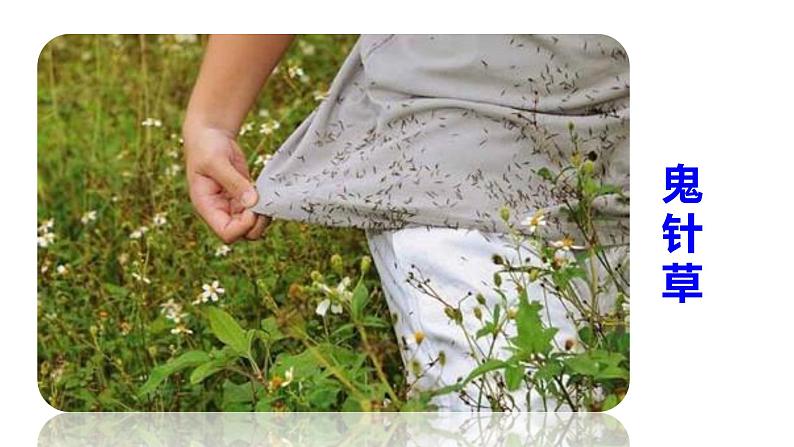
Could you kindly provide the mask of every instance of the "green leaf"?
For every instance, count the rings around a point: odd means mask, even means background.
[[[549,169],[545,167],[542,167],[536,171],[536,174],[546,181],[553,181],[554,176],[553,175]]]
[[[248,341],[246,333],[236,321],[229,314],[224,311],[214,307],[208,307],[207,314],[209,319],[211,332],[221,341],[235,350],[240,356],[246,356],[248,352]]]
[[[464,381],[466,383],[467,383],[489,372],[504,368],[509,364],[504,361],[496,359],[489,359],[472,370]]]
[[[505,380],[508,391],[515,391],[521,386],[522,380],[524,377],[524,369],[519,365],[508,365],[505,369]]]
[[[475,337],[477,339],[481,338],[485,336],[493,333],[495,329],[495,326],[493,322],[488,322],[476,332]]]
[[[173,359],[165,364],[155,367],[151,372],[147,381],[143,384],[139,390],[139,395],[144,395],[152,392],[162,382],[171,375],[186,368],[202,364],[210,360],[210,355],[203,351],[189,351]]]
[[[207,378],[224,369],[230,362],[225,359],[213,359],[213,360],[198,366],[193,371],[190,376],[190,383],[195,385],[203,381]]]
[[[312,411],[323,410],[328,410],[337,402],[337,398],[340,390],[335,384],[334,382],[328,381],[321,386],[314,386],[308,393],[307,398],[310,404]]]
[[[530,302],[527,298],[526,291],[522,291],[519,297],[519,309],[516,316],[517,336],[512,339],[513,344],[524,352],[529,354],[536,353],[541,353],[546,354],[552,349],[552,340],[558,329],[544,327],[543,323],[540,317],[540,313],[542,309],[542,305],[537,302]]]
[[[369,299],[369,292],[363,282],[359,282],[355,289],[353,291],[351,306],[351,311],[353,319],[357,321],[361,319],[364,309]]]
[[[225,411],[252,411],[256,396],[261,396],[265,393],[264,388],[261,384],[248,381],[240,384],[236,384],[227,379],[223,384],[222,388],[223,392],[222,403],[221,407]]]
[[[279,328],[275,317],[270,317],[266,318],[261,321],[261,329],[265,332],[266,336],[266,341],[269,343],[273,343],[286,337]]]
[[[569,358],[564,361],[565,365],[576,374],[589,376],[596,380],[623,379],[628,380],[628,371],[619,364],[626,359],[623,355],[600,350],[594,350]]]

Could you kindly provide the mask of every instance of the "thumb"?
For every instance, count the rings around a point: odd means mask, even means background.
[[[221,163],[214,164],[209,173],[211,177],[230,193],[232,197],[238,199],[243,206],[248,207],[255,205],[258,200],[258,195],[249,179],[236,169],[228,160],[224,159]]]

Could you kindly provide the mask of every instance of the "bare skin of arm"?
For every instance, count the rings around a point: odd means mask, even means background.
[[[209,41],[199,74],[190,99],[183,128],[187,178],[191,200],[198,213],[216,234],[227,244],[242,239],[255,240],[261,236],[270,221],[269,217],[255,214],[249,208],[257,203],[258,198],[244,155],[236,140],[240,126],[270,74],[294,39],[292,35],[212,35]]]

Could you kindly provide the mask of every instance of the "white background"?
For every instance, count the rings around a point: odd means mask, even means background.
[[[702,2],[527,2],[478,2],[469,8],[459,1],[341,2],[296,0],[275,5],[266,0],[247,4],[225,0],[200,10],[193,2],[137,1],[133,3],[31,2],[4,3],[0,27],[3,32],[0,77],[2,216],[1,273],[2,409],[6,416],[0,437],[14,436],[13,445],[34,445],[39,429],[55,412],[41,399],[36,386],[36,269],[34,231],[36,224],[36,66],[39,51],[48,39],[62,33],[347,32],[470,32],[607,33],[621,42],[629,52],[632,80],[632,357],[631,388],[625,402],[611,412],[626,427],[633,445],[784,444],[788,442],[787,413],[793,398],[789,378],[792,305],[790,253],[792,246],[791,195],[794,176],[792,130],[794,37],[790,34],[792,14],[769,2],[757,1],[735,6]],[[695,261],[703,262],[702,285],[706,298],[682,305],[660,297],[663,280],[661,266],[669,260],[660,232],[665,213],[664,167],[680,162],[700,166],[703,201],[696,209],[697,220],[706,228],[697,236]]]

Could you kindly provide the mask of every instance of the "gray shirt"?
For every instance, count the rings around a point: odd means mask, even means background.
[[[490,35],[368,35],[360,37],[332,84],[327,98],[291,135],[264,168],[257,181],[260,200],[253,210],[278,218],[300,220],[334,226],[351,226],[369,229],[394,229],[412,225],[472,228],[503,233],[506,229],[498,210],[507,205],[513,224],[541,209],[548,217],[550,234],[576,234],[562,212],[563,203],[536,171],[544,167],[557,171],[567,163],[574,149],[569,132],[570,123],[579,137],[579,153],[593,160],[598,177],[623,189],[623,194],[604,197],[598,203],[605,243],[628,243],[629,138],[629,63],[625,50],[613,38],[597,35],[529,36]]]

